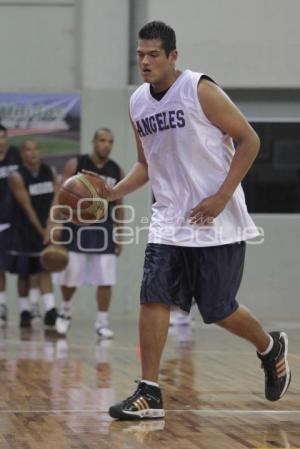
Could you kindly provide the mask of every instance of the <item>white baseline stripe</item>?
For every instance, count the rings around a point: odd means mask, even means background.
[[[197,410],[187,409],[183,409],[181,410],[165,410],[166,412],[171,413],[190,412],[200,414],[207,414],[207,415],[211,414],[218,415],[218,414],[222,415],[226,414],[229,415],[233,415],[237,414],[238,415],[242,414],[247,415],[254,414],[263,414],[282,415],[280,414],[287,415],[300,415],[300,410],[237,410],[239,409],[233,410],[219,409],[213,410],[209,410],[205,409],[203,410],[195,409]]]
[[[225,415],[238,415],[242,414],[247,415],[255,414],[290,415],[300,415],[300,410],[259,410],[219,409],[214,410],[208,409],[183,409],[169,410],[165,409],[165,412],[170,413],[193,413],[211,415]],[[108,410],[96,409],[87,409],[83,410],[79,409],[70,410],[72,409],[53,410],[50,409],[46,410],[0,410],[0,414],[18,414],[41,413],[60,414],[67,413],[108,413]]]
[[[43,348],[47,345],[51,345],[55,349],[56,341],[27,341],[13,340],[5,339],[0,344],[0,354],[2,358],[5,353],[5,351],[9,345],[14,346],[20,346],[29,350],[32,346],[41,348]],[[229,351],[215,350],[204,350],[198,349],[189,351],[191,354],[218,355],[230,354],[235,355],[251,355],[255,355],[255,351],[251,350],[233,350]],[[68,344],[68,349],[88,349],[94,351],[97,345],[96,343],[90,344],[81,344],[72,343]],[[134,352],[133,346],[125,346],[117,345],[112,341],[110,346],[106,349],[116,351],[120,350],[125,351]],[[300,354],[297,354],[289,352],[288,356],[297,358],[300,357]],[[166,348],[163,353],[166,354],[172,352],[172,348]],[[14,359],[13,355],[10,359]]]

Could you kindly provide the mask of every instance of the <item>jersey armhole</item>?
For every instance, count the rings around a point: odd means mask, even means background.
[[[207,75],[203,74],[200,78],[198,82],[198,86],[199,84],[202,80],[207,80],[212,82],[217,85],[218,85],[212,78]]]
[[[217,87],[218,85],[212,78],[205,74],[200,74],[200,76],[197,81],[196,85],[196,89],[194,83],[194,92],[196,103],[198,107],[198,109],[202,117],[202,118],[207,124],[212,125],[214,125],[212,123],[207,117],[203,110],[202,106],[198,97],[198,87],[201,81],[203,80],[207,80],[213,82]]]

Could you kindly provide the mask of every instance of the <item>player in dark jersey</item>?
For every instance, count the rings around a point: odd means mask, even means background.
[[[9,183],[13,196],[13,218],[10,230],[10,241],[8,253],[8,271],[18,275],[18,290],[20,305],[20,327],[30,327],[32,316],[29,298],[30,276],[39,275],[39,286],[43,297],[45,313],[44,322],[45,326],[54,326],[57,315],[50,274],[45,272],[40,263],[40,254],[49,238],[47,224],[48,218],[56,187],[55,176],[50,166],[41,163],[39,147],[35,140],[27,139],[21,147],[21,153],[23,164],[19,167],[18,171],[10,176]]]
[[[68,224],[62,234],[62,241],[67,241],[71,231],[73,239],[69,245],[65,245],[69,251],[69,263],[65,271],[57,275],[57,281],[61,286],[63,302],[56,324],[56,331],[61,334],[66,334],[70,324],[72,310],[71,305],[71,299],[77,287],[85,284],[97,286],[96,296],[98,308],[95,330],[98,336],[111,339],[114,335],[108,324],[108,313],[112,292],[112,287],[116,281],[116,255],[120,254],[121,247],[113,242],[113,225],[112,210],[116,204],[120,205],[121,201],[109,204],[108,213],[106,219],[95,225],[90,225],[88,229],[83,229],[79,226]],[[86,170],[97,173],[105,180],[106,184],[112,187],[124,177],[122,171],[118,164],[109,158],[113,145],[113,135],[110,129],[104,128],[96,130],[93,139],[93,151],[89,154],[82,155],[69,161],[65,167],[63,175],[63,181],[81,170]],[[115,216],[119,223],[123,218],[123,210],[119,206],[115,211]]]
[[[5,327],[7,323],[7,310],[6,279],[5,277],[6,265],[7,235],[11,220],[11,209],[12,199],[10,190],[8,184],[8,178],[11,173],[17,169],[21,163],[21,159],[18,148],[9,145],[7,134],[7,130],[4,126],[0,125],[0,327]]]

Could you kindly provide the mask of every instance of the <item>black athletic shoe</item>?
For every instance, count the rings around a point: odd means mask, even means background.
[[[143,382],[140,382],[134,394],[123,401],[112,406],[109,410],[109,415],[113,418],[123,420],[135,420],[149,418],[151,419],[156,418],[163,418],[165,414],[163,407],[163,403],[160,388],[149,385]]]
[[[20,315],[20,328],[30,328],[31,326],[31,324],[32,316],[30,311],[24,310],[26,311],[22,311]]]
[[[288,345],[288,336],[283,332],[271,332],[270,334],[274,341],[274,346],[269,354],[265,356],[263,356],[258,353],[257,354],[260,360],[265,373],[265,396],[270,401],[275,401],[279,399],[284,395],[288,388],[291,380],[291,372],[289,368],[287,359]]]
[[[55,323],[58,316],[58,313],[56,308],[52,308],[45,313],[44,318],[44,324],[45,326],[49,326],[51,327],[55,326]]]

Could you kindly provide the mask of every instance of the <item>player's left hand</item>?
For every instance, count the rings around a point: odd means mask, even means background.
[[[229,199],[229,198],[222,194],[218,192],[211,196],[204,199],[196,206],[192,209],[190,217],[190,223],[193,224],[209,225],[213,223],[214,218],[218,216],[224,209]]]
[[[48,245],[50,243],[50,239],[51,225],[50,227],[49,223],[45,229],[45,230],[43,238],[43,243],[44,245]]]

